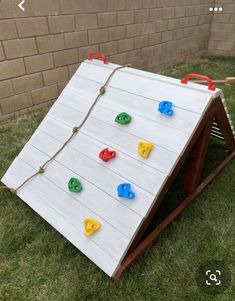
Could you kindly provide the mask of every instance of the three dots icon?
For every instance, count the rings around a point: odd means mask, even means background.
[[[223,8],[221,7],[209,7],[209,11],[211,12],[215,11],[213,12],[222,12],[223,10]]]

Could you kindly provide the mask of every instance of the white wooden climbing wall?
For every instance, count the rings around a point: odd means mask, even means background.
[[[116,72],[111,79],[105,93],[99,100],[87,121],[74,138],[46,169],[45,173],[38,175],[18,191],[17,195],[31,207],[106,273],[112,276],[125,255],[138,230],[156,201],[157,197],[185,149],[212,99],[221,94],[220,90],[209,91],[207,87],[190,83],[186,85],[175,79],[131,68],[125,68]],[[72,128],[82,122],[104,83],[117,65],[96,60],[88,61],[83,62],[69,83],[29,141],[12,164],[1,181],[8,186],[15,188],[31,175],[61,147],[71,134]],[[84,235],[84,223],[85,218],[92,218],[102,226],[92,235],[88,236]],[[126,199],[118,196],[117,187],[123,183],[129,183],[135,196],[133,199]],[[153,143],[153,147],[147,159],[138,154],[138,145],[140,141]],[[159,104],[163,101],[172,101],[173,116],[166,116],[158,111]],[[82,185],[82,192],[76,193],[69,191],[68,183],[71,178],[78,178]],[[107,162],[102,161],[98,154],[105,148],[115,151],[117,156]],[[115,121],[116,116],[123,112],[128,113],[131,117],[131,122],[127,124],[120,124]]]

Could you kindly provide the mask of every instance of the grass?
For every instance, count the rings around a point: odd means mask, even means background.
[[[145,254],[141,258],[121,279],[116,285],[112,284],[109,278],[64,238],[17,197],[6,191],[0,191],[0,300],[8,301],[51,300],[63,301],[104,300],[122,300],[195,301],[205,301],[212,300],[227,301],[234,300],[235,282],[221,295],[210,297],[199,290],[195,281],[195,272],[202,262],[213,259],[225,261],[234,275],[235,271],[234,262],[235,255],[234,230],[235,202],[235,162],[231,162],[218,177],[173,225],[161,235],[155,246]],[[12,161],[30,137],[46,113],[49,108],[45,108],[32,113],[0,123],[0,176],[2,176]],[[234,76],[235,64],[235,58],[210,57],[204,58],[195,65],[180,65],[167,70],[165,74],[180,78],[189,72],[205,73],[216,79],[222,79],[227,76]],[[161,210],[162,217],[182,199],[181,175],[165,198],[165,205]],[[221,142],[211,141],[206,172],[226,154],[226,149]],[[234,123],[235,121],[235,85],[222,86]]]

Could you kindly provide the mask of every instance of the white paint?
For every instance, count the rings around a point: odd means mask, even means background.
[[[155,196],[161,185],[163,183],[167,176],[154,169],[147,166],[139,161],[135,160],[124,154],[118,152],[115,159],[111,160],[107,163],[102,161],[99,157],[99,153],[102,148],[103,150],[106,146],[87,136],[81,133],[79,133],[71,142],[66,148],[67,152],[67,148],[71,149],[77,153],[77,157],[88,157],[85,159],[90,159],[97,163],[96,165],[99,171],[100,168],[106,168],[108,173],[112,174],[112,172],[116,173],[122,177],[122,181],[130,181],[140,187],[144,190]],[[63,141],[60,142],[56,140],[51,136],[49,134],[38,131],[36,131],[31,140],[30,143],[31,144],[47,154],[51,157],[62,145]],[[138,170],[138,173],[134,173],[133,170]],[[157,181],[158,185],[155,185]]]
[[[113,197],[118,199],[126,204],[130,208],[139,214],[145,216],[147,211],[153,200],[154,196],[136,185],[132,184],[133,191],[136,193],[135,201],[126,201],[122,199],[117,198],[117,188],[119,184],[127,181],[127,179],[106,168],[94,161],[79,153],[71,148],[67,148],[55,159],[60,163],[81,176],[82,176],[97,187]],[[43,146],[47,144],[42,142],[38,147],[39,149],[43,149],[42,145]]]
[[[160,147],[158,144],[155,144],[154,148],[149,157],[148,160],[146,160],[139,156],[137,152],[137,147],[138,143],[141,139],[139,138],[124,132],[117,128],[111,127],[102,122],[95,119],[90,118],[88,123],[84,125],[79,134],[81,133],[86,135],[99,142],[105,146],[114,149],[135,159],[139,161],[143,164],[156,169],[165,174],[168,174],[172,168],[172,166],[178,157],[178,155]],[[72,123],[69,125],[61,122],[49,116],[40,124],[39,128],[40,130],[54,137],[59,140],[64,141],[69,137],[73,127]]]
[[[114,128],[120,129],[121,133],[128,133],[134,136],[138,137],[139,140],[145,140],[158,144],[162,147],[170,151],[175,153],[180,154],[191,133],[187,133],[171,128],[165,127],[161,124],[155,125],[150,121],[144,118],[134,116],[132,122],[126,126],[120,125],[115,122],[115,118],[120,112],[120,110],[110,109],[109,110],[99,107],[95,107],[94,111],[92,112],[91,117],[97,120],[101,121]],[[85,114],[81,114],[80,112],[76,111],[58,103],[50,110],[49,115],[56,119],[65,123],[72,126],[80,123],[84,118]],[[91,119],[90,117],[84,126],[84,130],[85,128],[90,125]],[[115,138],[118,139],[119,137]]]
[[[71,223],[62,215],[58,211],[53,209],[42,196],[41,194],[35,193],[35,189],[38,191],[38,185],[35,186],[35,182],[39,180],[35,178],[31,182],[30,184],[26,186],[17,193],[18,196],[35,211],[40,215],[59,232],[75,246],[89,258],[106,273],[111,277],[113,273],[118,264],[116,260],[97,245],[94,241],[96,236],[93,236],[93,240],[89,239]],[[23,179],[32,174],[35,171],[17,158],[16,159],[5,175],[2,180],[7,186],[11,187],[15,186],[20,185]],[[22,172],[18,173],[19,168]],[[95,235],[99,233],[97,232]]]
[[[155,80],[155,84],[158,82],[162,83],[166,83],[169,86],[169,84],[172,88],[176,86],[184,89],[183,94],[184,94],[187,90],[193,93],[195,92],[193,91],[202,92],[214,98],[218,96],[222,93],[222,89],[217,89],[214,91],[210,90],[209,91],[207,86],[195,83],[189,81],[187,85],[181,83],[179,79],[172,78],[172,77],[165,76],[158,74],[149,72],[127,67],[117,71],[121,72],[135,75],[149,79],[151,79]],[[113,69],[119,66],[119,65],[109,63],[108,65],[104,65],[100,60],[93,60],[92,62],[88,60],[85,60],[84,63],[89,64],[95,65],[100,67]],[[77,72],[79,72],[78,69]]]
[[[174,111],[174,115],[171,117],[166,116],[157,111],[160,103],[159,101],[141,97],[137,95],[133,95],[121,90],[109,87],[104,95],[99,100],[96,106],[106,109],[114,108],[119,111],[124,109],[132,115],[136,115],[165,126],[187,132],[191,132],[197,123],[201,115],[177,107],[177,103],[174,103],[173,107]],[[100,84],[80,77],[75,87],[68,88],[60,95],[58,102],[76,110],[82,112],[86,112],[95,98],[101,86]]]
[[[164,82],[158,81],[152,77],[147,78],[138,74],[133,74],[127,71],[125,72],[120,70],[116,72],[115,77],[112,78],[109,84],[110,87],[116,88],[133,94],[133,98],[136,95],[154,100],[162,101],[167,100],[171,101],[179,107],[198,113],[202,112],[203,108],[211,96],[210,93],[201,92],[188,89],[188,85],[181,84],[181,86],[177,85],[174,85],[173,89],[169,89],[169,84]],[[110,74],[112,70],[108,68],[93,65],[89,63],[82,63],[80,67],[73,77],[67,87],[76,87],[81,77],[89,79],[99,83],[104,84],[107,78]]]
[[[61,163],[53,161],[45,173],[45,177],[47,178],[57,186],[79,202],[106,220],[127,237],[131,238],[133,233],[136,229],[143,218],[143,217],[136,213],[127,206],[126,206],[125,202],[120,201],[114,197],[112,198],[96,186],[77,173],[75,173]],[[33,168],[36,169],[44,162],[50,158],[44,153],[50,148],[41,149],[41,140],[38,144],[39,150],[30,144],[27,144],[19,155],[20,158]],[[82,193],[75,193],[71,194],[68,190],[68,179],[73,177],[77,177],[81,182],[83,187]],[[44,138],[45,134],[41,133],[41,137],[37,135],[30,141],[33,145],[40,138]],[[58,150],[59,143],[53,141]],[[115,213],[119,211],[119,215]]]

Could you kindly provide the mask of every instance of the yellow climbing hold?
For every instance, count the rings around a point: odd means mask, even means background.
[[[89,236],[96,232],[101,226],[102,225],[98,222],[90,218],[86,218],[83,222],[85,227],[85,235],[88,236]]]
[[[138,143],[138,151],[139,155],[146,159],[146,157],[147,159],[149,155],[154,145],[155,144],[153,144],[149,142],[144,142],[142,141]]]

